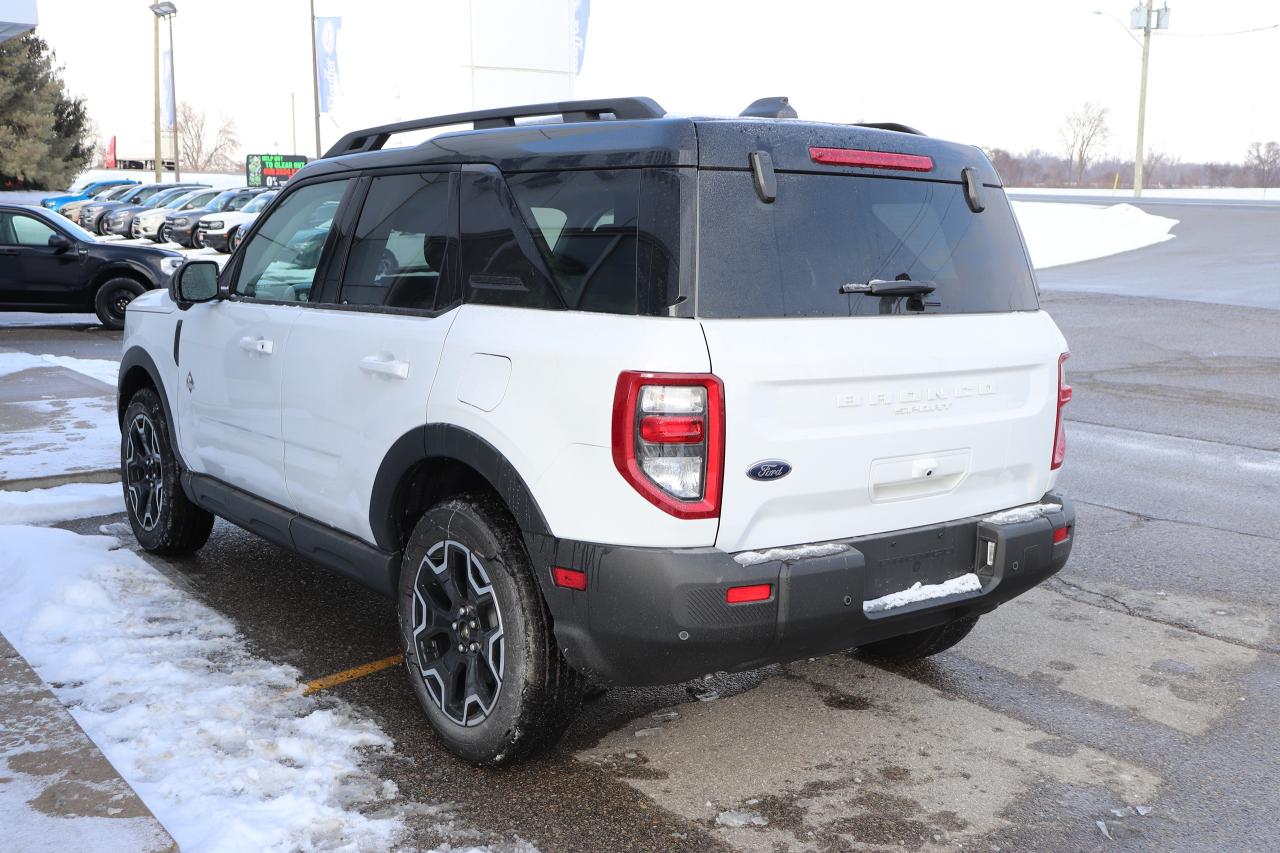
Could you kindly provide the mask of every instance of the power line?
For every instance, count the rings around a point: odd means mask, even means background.
[[[1167,32],[1163,33],[1161,37],[1216,37],[1240,35],[1280,29],[1280,23],[1248,29],[1235,31],[1214,33],[1189,33]]]

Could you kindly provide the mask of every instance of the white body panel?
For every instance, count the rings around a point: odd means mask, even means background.
[[[617,379],[621,371],[706,372],[711,368],[702,331],[697,321],[469,305],[458,308],[427,410],[427,421],[450,423],[481,436],[503,454],[530,488],[554,535],[575,540],[655,547],[711,546],[715,541],[717,520],[680,520],[656,508],[626,483],[613,464],[611,446],[612,405]],[[493,387],[498,364],[474,359],[477,354],[502,356],[510,360],[510,378],[501,396]],[[483,410],[498,397],[491,411]]]
[[[257,217],[259,213],[245,213],[241,211],[226,211],[226,212],[206,214],[201,216],[196,226],[200,229],[200,223],[218,221],[222,222],[222,228],[206,229],[206,233],[222,234],[231,229],[252,221]]]
[[[172,382],[166,377],[166,387],[176,387],[179,444],[184,460],[193,471],[209,475],[286,508],[290,503],[285,485],[283,444],[281,438],[281,380],[291,326],[305,308],[230,300],[193,305],[186,313],[181,342],[182,364]]]
[[[444,342],[457,310],[434,318],[318,308],[304,308],[292,330],[284,370],[281,412],[286,486],[294,510],[375,544],[368,519],[373,482],[387,450],[404,434],[425,424],[427,404]]]
[[[997,314],[703,321],[713,366],[725,385],[726,413],[725,484],[717,547],[729,551],[792,545],[910,528],[974,515],[1034,501],[1050,488],[1050,459],[1055,425],[1058,356],[1067,348],[1053,321],[1043,311]],[[751,480],[744,472],[758,461],[782,459],[794,469],[788,476],[768,481]]]

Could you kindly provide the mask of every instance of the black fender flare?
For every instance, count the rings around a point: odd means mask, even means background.
[[[449,459],[465,464],[484,478],[504,502],[524,534],[551,535],[545,517],[524,480],[500,451],[482,437],[468,430],[446,423],[432,423],[415,428],[401,436],[385,454],[373,484],[369,513],[370,526],[377,546],[389,551],[398,551],[400,547],[393,510],[397,488],[406,473],[422,462],[433,459]]]
[[[125,381],[135,369],[141,369],[147,374],[159,397],[173,440],[171,449],[182,471],[187,470],[176,438],[177,422],[174,417],[160,372],[150,354],[140,346],[132,346],[122,357],[118,376],[117,397],[117,413],[120,426],[122,430],[125,410],[128,404]]]

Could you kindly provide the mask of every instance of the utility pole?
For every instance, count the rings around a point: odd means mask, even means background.
[[[160,18],[156,15],[153,19],[154,23],[154,157],[155,179],[158,184],[161,180],[162,170],[160,82]]]
[[[173,18],[176,14],[176,7],[166,16],[168,23],[170,46],[170,96],[173,107],[173,137],[175,184],[181,181],[180,165],[179,107],[176,98],[176,53],[174,44],[172,24]]]
[[[1138,115],[1136,150],[1134,172],[1134,198],[1141,198],[1143,181],[1145,111],[1150,47],[1152,30],[1151,23],[1153,0],[1146,0],[1143,22],[1143,42]]]
[[[315,5],[314,0],[310,0],[310,17],[313,91],[314,99],[314,122],[316,159],[321,158],[320,115],[320,104],[318,62],[316,38],[316,28]]]

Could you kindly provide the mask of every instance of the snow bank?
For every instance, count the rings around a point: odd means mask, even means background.
[[[872,613],[893,609],[917,602],[981,590],[981,582],[976,574],[971,573],[937,584],[925,585],[917,581],[912,587],[874,599],[863,602],[864,613]]]
[[[1028,521],[1048,513],[1058,512],[1062,510],[1062,505],[1054,503],[1039,503],[1012,508],[983,518],[982,521],[995,524],[1007,524]]]
[[[764,551],[745,551],[734,555],[735,561],[743,566],[751,566],[772,561],[791,561],[815,557],[828,556],[850,550],[848,545],[837,543],[818,544],[779,548],[775,548]]]
[[[1153,245],[1173,238],[1169,231],[1179,220],[1149,214],[1131,204],[1099,205],[1029,201],[1013,201],[1012,206],[1023,231],[1034,266],[1040,269],[1092,259]]]
[[[112,536],[83,536],[61,529],[0,525],[0,630],[29,662],[186,851],[387,850],[396,844],[404,823],[385,803],[396,796],[395,783],[380,780],[361,764],[363,755],[389,750],[392,741],[372,722],[355,717],[345,704],[302,696],[297,670],[253,657],[228,620],[179,590],[132,552],[120,549]]]
[[[118,513],[125,510],[122,488],[119,483],[72,483],[51,488],[26,491],[0,491],[0,524],[44,524]]]
[[[0,481],[114,469],[119,466],[120,438],[115,401],[109,398],[89,397],[63,400],[42,400],[8,404],[7,418],[20,417],[23,422],[0,432]]]
[[[60,367],[74,371],[112,386],[116,386],[120,362],[107,359],[91,359],[45,354],[39,356],[23,352],[0,352],[0,376],[37,368]]]

